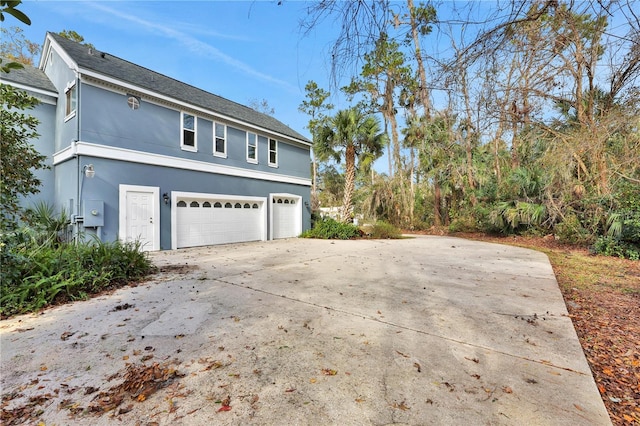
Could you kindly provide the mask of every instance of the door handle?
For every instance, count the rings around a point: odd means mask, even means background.
[[[153,219],[152,216],[150,219],[150,223],[153,224]]]

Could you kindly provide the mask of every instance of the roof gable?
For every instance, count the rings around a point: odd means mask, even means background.
[[[69,56],[77,65],[80,72],[84,70],[89,70],[107,77],[127,83],[210,111],[215,113],[275,132],[306,144],[311,143],[308,139],[273,117],[256,111],[248,107],[203,90],[109,54],[72,41],[53,33],[47,33]]]

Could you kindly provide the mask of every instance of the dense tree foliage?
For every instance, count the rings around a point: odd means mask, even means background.
[[[34,108],[40,101],[24,92],[4,84],[0,84],[0,89],[2,101],[2,108],[0,112],[0,151],[1,155],[0,170],[0,230],[5,231],[15,227],[20,216],[19,197],[39,192],[40,182],[33,173],[34,169],[45,168],[45,156],[37,152],[30,141],[38,136],[36,131],[38,120],[24,111]]]
[[[331,16],[342,20],[332,57],[335,82],[342,76],[351,83],[342,90],[362,111],[380,114],[390,138],[389,175],[357,176],[355,212],[404,227],[447,226],[455,230],[477,230],[507,233],[551,233],[564,240],[592,245],[601,251],[622,252],[628,257],[640,256],[640,219],[637,207],[640,191],[640,27],[633,2],[562,2],[554,1],[501,3],[471,2],[455,7],[451,4],[377,1],[321,2],[311,9],[304,28],[309,29]]]
[[[9,15],[27,25],[31,24],[30,18],[17,8],[22,2],[18,0],[0,0],[0,22],[4,23],[5,19],[5,15]],[[21,63],[17,61],[9,59],[9,62],[0,58],[0,71],[7,73],[12,69],[22,68],[23,67]],[[3,24],[2,26],[3,30],[5,27]],[[3,54],[5,49],[3,45]],[[3,31],[3,38],[5,35]]]
[[[4,27],[0,28],[0,39],[2,40],[0,43],[0,57],[22,64],[34,65],[35,58],[39,55],[41,49],[40,45],[27,39],[24,35],[23,31],[20,27],[14,26],[8,28]]]

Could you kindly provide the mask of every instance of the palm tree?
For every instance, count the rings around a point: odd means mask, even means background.
[[[340,111],[319,129],[318,138],[314,149],[320,159],[324,161],[332,157],[338,164],[344,159],[345,180],[343,204],[341,218],[343,222],[349,221],[353,216],[353,196],[355,188],[355,178],[358,167],[369,167],[375,159],[380,157],[387,140],[386,134],[382,133],[379,121],[373,116],[363,114],[359,109],[351,108]]]

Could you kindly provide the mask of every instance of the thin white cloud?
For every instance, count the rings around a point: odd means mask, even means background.
[[[240,71],[255,78],[275,84],[293,93],[299,93],[299,89],[286,81],[282,80],[261,72],[255,69],[249,65],[230,56],[224,53],[210,44],[203,42],[190,35],[165,25],[148,21],[108,7],[103,4],[90,2],[91,6],[103,12],[138,25],[140,27],[153,32],[159,33],[164,36],[175,40],[181,43],[192,52],[208,58],[213,57],[219,61]]]

